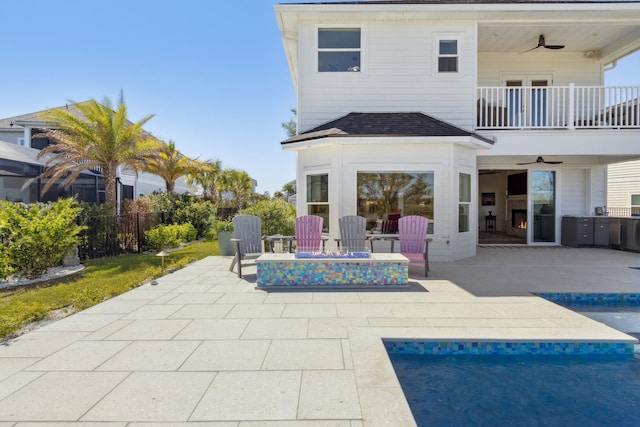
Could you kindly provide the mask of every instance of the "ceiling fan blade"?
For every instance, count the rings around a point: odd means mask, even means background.
[[[564,162],[562,161],[545,161],[543,157],[542,156],[538,156],[535,162],[529,162],[515,163],[518,165],[540,164],[544,163],[545,164],[560,164]]]
[[[528,50],[521,52],[517,53],[519,54],[523,54],[529,52],[538,48],[542,46],[536,46]]]

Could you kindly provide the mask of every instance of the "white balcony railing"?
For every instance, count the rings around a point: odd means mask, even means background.
[[[580,128],[640,128],[640,112],[639,108],[640,86],[577,86],[573,85],[561,86],[482,87],[478,88],[477,121],[477,129],[528,129],[561,128],[573,129]]]

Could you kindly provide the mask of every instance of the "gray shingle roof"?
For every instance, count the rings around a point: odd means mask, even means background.
[[[493,141],[425,114],[417,112],[387,113],[358,113],[354,112],[299,134],[282,142],[283,145],[298,142],[331,137],[361,137],[365,136],[374,137],[388,136],[395,137],[407,136],[412,137],[453,137],[457,136],[466,137],[474,137],[493,144]]]

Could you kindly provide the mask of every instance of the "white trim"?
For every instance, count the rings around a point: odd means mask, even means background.
[[[433,39],[432,50],[432,55],[433,59],[432,64],[432,75],[438,79],[458,79],[464,77],[467,62],[465,59],[467,56],[464,51],[463,44],[464,33],[460,32],[435,32],[431,34]],[[457,57],[457,71],[453,72],[439,72],[439,58],[442,57]],[[440,55],[440,41],[456,41],[457,46],[456,55]]]
[[[374,144],[391,144],[395,143],[418,144],[423,144],[427,143],[438,144],[444,143],[468,146],[478,149],[491,149],[494,145],[472,136],[392,136],[388,137],[384,136],[373,136],[351,137],[337,136],[335,137],[328,137],[283,144],[282,147],[283,151],[297,151],[327,145]]]
[[[474,221],[472,221],[473,215],[478,216],[478,210],[476,206],[475,212],[473,212],[474,188],[473,184],[474,172],[472,168],[459,166],[456,178],[457,192],[457,199],[458,212],[456,224],[458,225],[456,232],[458,234],[465,234],[470,233],[477,227],[474,227]],[[460,175],[469,175],[469,201],[464,201],[460,200]],[[460,209],[459,211],[460,206],[467,206],[467,214],[468,212],[467,225],[468,229],[465,231],[460,231]]]
[[[326,169],[316,170],[310,170],[304,170],[304,179],[302,192],[298,188],[297,196],[301,196],[303,197],[298,197],[298,201],[302,204],[303,210],[298,214],[303,215],[307,215],[309,211],[309,206],[314,205],[325,205],[329,207],[329,215],[331,215],[331,175],[330,170]],[[327,202],[318,202],[308,201],[307,181],[309,176],[321,176],[326,174],[327,180]]]

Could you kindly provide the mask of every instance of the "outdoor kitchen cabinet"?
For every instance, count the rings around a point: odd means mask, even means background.
[[[594,217],[594,246],[609,247],[610,243],[609,238],[609,217]]]
[[[563,216],[562,221],[561,244],[565,246],[577,247],[582,246],[594,246],[594,218],[590,217],[581,217]]]

